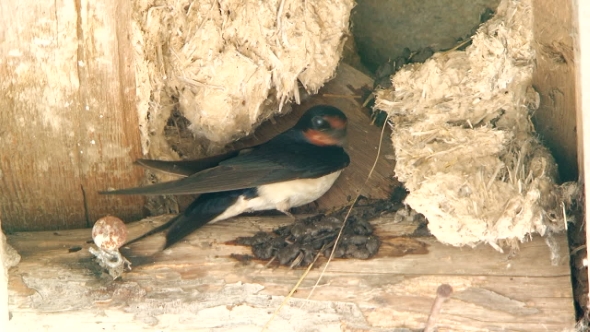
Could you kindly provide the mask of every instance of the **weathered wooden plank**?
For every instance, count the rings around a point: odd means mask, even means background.
[[[576,64],[574,54],[574,46],[575,26],[572,17],[573,12],[572,7],[573,1],[533,0],[534,26],[533,30],[537,54],[535,71],[533,75],[533,86],[539,93],[541,97],[539,109],[535,113],[533,117],[535,128],[542,137],[544,142],[550,149],[559,165],[560,174],[563,181],[576,181],[578,176],[577,157],[577,131],[580,126],[576,121]]]
[[[9,241],[22,255],[22,262],[10,271],[9,280],[11,327],[20,330],[59,330],[59,322],[67,317],[68,327],[125,330],[140,327],[153,329],[239,331],[260,330],[304,271],[284,268],[264,268],[264,262],[252,261],[246,264],[229,258],[230,253],[248,254],[247,248],[225,244],[230,240],[289,223],[290,219],[282,217],[242,217],[205,226],[181,243],[152,257],[146,256],[158,235],[123,251],[134,264],[133,270],[125,274],[122,280],[112,281],[100,271],[87,251],[90,234],[89,230],[70,230],[57,232],[16,233],[9,236]],[[270,325],[269,331],[306,331],[318,328],[323,331],[381,331],[394,328],[423,328],[438,285],[448,283],[456,290],[441,312],[439,331],[486,331],[493,330],[516,331],[557,331],[571,327],[575,322],[568,261],[567,242],[564,236],[557,237],[564,258],[559,266],[550,266],[550,251],[539,236],[524,244],[514,257],[496,252],[488,246],[461,249],[443,245],[430,238],[416,238],[428,245],[426,253],[395,257],[391,248],[399,235],[411,233],[414,227],[385,217],[374,222],[378,233],[384,240],[383,250],[372,260],[333,260],[309,301],[306,300],[322,269],[313,269],[287,304]],[[166,215],[130,224],[130,237],[166,220]],[[83,247],[79,252],[67,252],[74,246]]]
[[[114,210],[122,217],[132,221],[141,218],[142,197],[99,198],[97,191],[104,189],[104,184],[116,182],[121,187],[136,185],[142,177],[142,170],[132,166],[132,161],[141,155],[135,100],[135,77],[130,36],[131,3],[112,0],[97,2],[64,0],[47,2],[27,1],[1,1],[0,6],[0,75],[0,190],[0,204],[5,230],[47,230],[89,226],[98,218]]]
[[[575,1],[573,5],[573,21],[577,26],[576,43],[574,44],[575,56],[575,62],[577,70],[575,74],[576,80],[576,117],[578,125],[577,129],[578,147],[578,166],[580,170],[580,182],[585,183],[590,177],[590,94],[586,92],[590,90],[590,3],[586,1]],[[583,210],[585,211],[583,226],[579,229],[585,229],[585,237],[581,234],[577,235],[578,239],[577,243],[586,243],[586,247],[583,252],[585,254],[579,253],[572,258],[576,261],[572,265],[579,267],[575,274],[575,281],[577,298],[576,299],[586,315],[590,312],[590,302],[588,301],[590,297],[590,289],[588,282],[590,275],[590,269],[584,267],[583,260],[585,259],[590,261],[590,257],[588,249],[588,239],[590,239],[590,228],[587,226],[589,221],[587,216],[590,209],[590,200],[585,198]],[[584,197],[590,197],[590,185],[584,185]]]

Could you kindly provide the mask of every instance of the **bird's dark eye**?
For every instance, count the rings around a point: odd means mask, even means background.
[[[312,124],[314,128],[321,129],[325,129],[329,128],[329,124],[323,117],[319,116],[314,116],[312,119]]]

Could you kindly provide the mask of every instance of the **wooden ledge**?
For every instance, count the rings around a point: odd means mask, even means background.
[[[264,268],[264,262],[252,261],[246,264],[228,257],[232,254],[249,254],[249,248],[224,244],[236,237],[251,235],[260,230],[268,230],[289,223],[290,219],[282,217],[242,217],[206,226],[172,248],[153,256],[144,256],[151,250],[149,241],[159,241],[157,236],[122,252],[134,263],[133,270],[123,276],[122,280],[112,281],[108,275],[102,273],[88,251],[91,230],[86,229],[55,232],[31,232],[8,235],[8,241],[22,256],[21,264],[9,271],[10,326],[14,331],[80,329],[85,331],[104,330],[177,330],[260,331],[303,273],[304,269]],[[511,258],[483,245],[476,248],[456,248],[440,244],[433,238],[399,238],[400,235],[412,233],[415,225],[403,223],[394,224],[392,218],[384,217],[373,222],[384,243],[377,257],[369,260],[333,260],[309,301],[305,300],[320,274],[321,268],[313,269],[290,300],[270,324],[269,331],[305,331],[317,329],[324,331],[383,331],[394,328],[423,329],[439,284],[448,283],[455,289],[451,299],[444,304],[439,320],[439,331],[472,331],[495,330],[524,331],[556,331],[572,327],[575,322],[566,237],[558,236],[563,258],[559,266],[551,266],[549,249],[539,236],[523,244],[520,253]],[[129,224],[131,237],[163,222],[168,217],[162,216]],[[425,249],[401,257],[399,253],[417,242],[426,243]]]

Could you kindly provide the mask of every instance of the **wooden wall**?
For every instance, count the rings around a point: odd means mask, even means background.
[[[141,215],[142,199],[137,197],[104,199],[96,193],[107,185],[119,187],[137,185],[143,174],[130,163],[141,154],[135,103],[135,79],[129,26],[131,11],[131,2],[112,0],[93,1],[75,0],[39,1],[0,1],[0,124],[0,212],[5,230],[45,230],[91,226],[96,219],[108,213],[117,213],[121,218],[138,219]]]
[[[590,146],[590,92],[590,49],[590,2],[586,1],[579,1],[574,4],[574,22],[577,23],[577,42],[575,45],[575,56],[577,69],[576,81],[577,91],[576,95],[577,109],[577,118],[579,126],[578,135],[579,148],[578,149],[578,157],[581,176],[580,177],[583,182],[590,177],[590,151],[588,151]],[[587,318],[587,316],[590,311],[590,297],[588,283],[590,275],[590,269],[584,266],[584,261],[590,261],[590,255],[588,255],[588,239],[590,239],[590,229],[588,226],[587,211],[590,211],[590,186],[585,186],[584,190],[585,204],[584,208],[585,214],[584,222],[580,225],[580,229],[585,229],[585,242],[586,244],[585,253],[572,256],[575,265],[580,267],[576,272],[574,279],[578,281],[575,292],[578,297],[577,299]],[[576,238],[584,240],[584,235],[577,233]]]
[[[572,18],[573,9],[572,5],[573,1],[533,0],[535,46],[537,51],[537,66],[533,79],[534,88],[541,94],[541,104],[533,118],[537,132],[541,135],[543,141],[550,149],[559,165],[559,169],[562,180],[566,181],[577,180],[578,176],[577,149],[576,100],[576,64],[574,58],[574,46],[575,30]]]
[[[590,141],[590,92],[590,59],[590,3],[585,1],[578,1],[574,7],[574,20],[577,25],[577,42],[575,45],[576,65],[578,68],[576,78],[577,91],[576,95],[577,121],[580,125],[580,129],[578,132],[578,157],[581,174],[580,178],[583,180],[590,175],[586,174],[590,171],[590,143],[583,144]],[[590,187],[586,186],[585,197],[590,197]],[[586,198],[586,212],[590,206],[590,200]]]

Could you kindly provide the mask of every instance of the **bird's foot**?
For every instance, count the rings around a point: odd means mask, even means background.
[[[279,211],[292,219],[294,220],[292,221],[296,221],[297,219],[293,214],[288,211],[283,211],[279,210]]]

